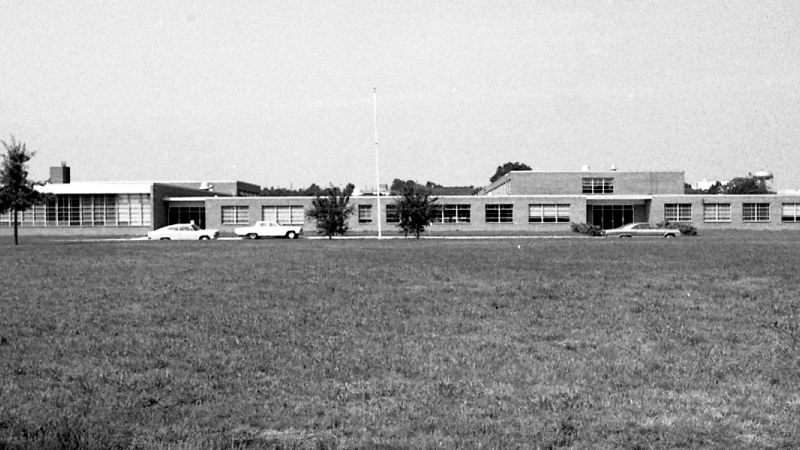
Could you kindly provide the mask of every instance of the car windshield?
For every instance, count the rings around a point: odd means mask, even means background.
[[[200,230],[199,226],[198,226],[195,224],[191,224],[188,230],[192,230],[196,231]]]

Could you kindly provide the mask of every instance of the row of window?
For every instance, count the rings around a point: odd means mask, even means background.
[[[261,220],[268,221],[276,221],[282,224],[291,225],[304,225],[304,207],[299,205],[290,205],[288,206],[262,206]],[[250,224],[250,211],[249,206],[245,205],[238,206],[222,206],[222,223],[231,225]]]
[[[44,204],[36,205],[18,214],[18,224],[22,226],[51,227],[102,226],[151,226],[151,200],[149,194],[119,194],[117,195],[60,195]],[[11,211],[0,214],[0,226],[11,226],[13,218]]]
[[[570,223],[570,204],[530,204],[528,208],[528,223]],[[304,221],[304,206],[262,206],[262,220],[273,220],[281,223],[302,225]],[[471,223],[471,207],[467,204],[436,205],[435,216],[432,222],[442,224],[456,224]],[[514,204],[490,204],[485,206],[485,223],[514,223]],[[770,222],[770,203],[744,203],[742,207],[742,222]],[[703,222],[731,222],[731,204],[727,203],[703,204]],[[666,204],[664,208],[664,220],[672,222],[692,222],[692,204]],[[249,224],[250,219],[248,206],[222,206],[222,224]],[[800,203],[783,203],[782,208],[782,222],[800,222]],[[373,223],[373,205],[358,205],[357,215],[358,223]],[[386,206],[386,223],[399,223],[399,218],[395,205],[390,204]]]
[[[528,223],[570,223],[570,204],[531,204],[529,206]],[[447,224],[471,223],[471,209],[469,204],[437,205],[432,223]],[[491,204],[485,206],[485,223],[514,223],[513,212],[514,208],[512,204]],[[358,217],[359,223],[372,223],[372,205],[358,205]],[[386,205],[386,223],[398,223],[399,219],[395,205]]]
[[[770,222],[770,203],[744,203],[742,206],[742,222]],[[703,204],[703,211],[704,222],[731,222],[731,204],[727,203],[719,203],[717,204]],[[665,204],[664,215],[665,220],[673,222],[692,222],[692,204]],[[800,222],[800,203],[784,203],[782,206],[782,222]]]

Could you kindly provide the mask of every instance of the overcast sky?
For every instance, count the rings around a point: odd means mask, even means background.
[[[451,185],[485,185],[498,165],[517,160],[542,171],[579,170],[583,164],[595,169],[686,171],[686,182],[726,179],[765,169],[776,174],[775,188],[800,188],[800,2],[795,0],[689,1],[552,0],[502,1],[172,1],[0,0],[0,137],[7,142],[12,134],[38,152],[30,166],[32,179],[47,179],[49,167],[67,161],[74,181],[201,180],[244,180],[268,187],[304,187],[310,184],[375,186],[373,87],[377,87],[378,127],[381,183],[397,178]]]

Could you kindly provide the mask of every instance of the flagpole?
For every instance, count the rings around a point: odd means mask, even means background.
[[[379,174],[378,151],[378,142],[377,119],[377,87],[374,87],[373,94],[374,92],[374,124],[375,146],[376,175],[376,187],[377,215],[378,235],[378,239],[382,239],[381,226],[381,215],[380,192],[380,178]]]

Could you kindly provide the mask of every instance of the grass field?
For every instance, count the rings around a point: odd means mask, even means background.
[[[800,232],[728,233],[670,240],[564,239],[464,241],[367,241],[87,242],[63,242],[22,236],[22,246],[0,245],[0,449],[54,448],[229,449],[582,448],[586,449],[715,448],[800,448]]]

